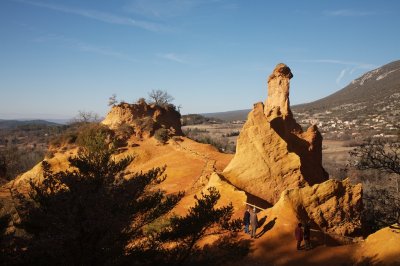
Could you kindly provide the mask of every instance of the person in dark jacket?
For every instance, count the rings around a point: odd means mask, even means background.
[[[304,228],[304,235],[305,249],[308,250],[312,248],[311,245],[310,238],[311,224],[309,220],[305,225]]]
[[[256,212],[256,208],[254,207],[252,211],[250,213],[250,217],[251,233],[251,238],[255,238],[256,234],[256,230],[258,226],[258,220]]]
[[[298,223],[298,225],[295,230],[295,238],[297,241],[297,250],[300,250],[301,248],[301,243],[303,240],[303,236],[302,223]]]
[[[247,207],[245,213],[244,212],[243,222],[245,226],[245,230],[244,228],[246,234],[250,234],[249,228],[250,222],[250,209],[251,208]]]

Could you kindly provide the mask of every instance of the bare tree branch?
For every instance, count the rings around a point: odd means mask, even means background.
[[[149,97],[148,102],[151,104],[155,104],[163,107],[171,103],[174,99],[167,91],[159,90],[152,90],[148,95]]]

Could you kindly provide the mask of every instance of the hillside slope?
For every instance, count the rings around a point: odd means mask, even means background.
[[[4,120],[0,119],[0,129],[4,129],[15,128],[22,126],[31,126],[29,125],[36,126],[40,125],[53,126],[60,126],[60,124],[43,120],[23,120],[25,121],[19,120]]]
[[[295,106],[293,109],[295,115],[302,125],[313,123],[317,124],[326,139],[354,139],[374,136],[378,137],[391,136],[396,136],[399,126],[398,117],[400,113],[400,61],[393,62],[371,71],[354,80],[347,86],[341,90],[329,96],[314,102]]]
[[[200,115],[211,118],[215,118],[227,121],[244,120],[248,119],[247,118],[248,113],[252,110],[250,109],[246,109],[242,110],[238,110],[222,112],[208,113],[204,113]]]
[[[309,103],[293,106],[294,109],[299,111],[325,109],[337,107],[348,104],[355,103],[370,103],[371,101],[378,102],[384,100],[388,100],[386,103],[392,102],[394,99],[398,99],[400,96],[400,60],[397,60],[374,70],[368,72],[353,81],[348,85],[342,89],[322,99]]]

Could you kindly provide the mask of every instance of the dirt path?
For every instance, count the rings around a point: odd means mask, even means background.
[[[211,158],[207,155],[199,152],[199,151],[194,150],[189,147],[185,146],[178,142],[174,140],[171,140],[171,144],[178,150],[188,153],[193,156],[203,161],[204,161],[204,166],[200,175],[194,181],[190,187],[186,192],[190,194],[191,193],[196,191],[205,185],[206,185],[212,173],[217,171],[216,166],[216,160]]]

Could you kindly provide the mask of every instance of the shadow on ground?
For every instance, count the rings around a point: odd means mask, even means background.
[[[259,238],[265,234],[265,233],[273,228],[276,222],[277,218],[276,216],[274,219],[270,221],[262,227],[262,229],[256,236],[256,238]],[[265,220],[264,221],[260,226],[261,228],[262,224],[266,221]],[[262,219],[267,219],[266,218],[266,215],[265,217]]]

